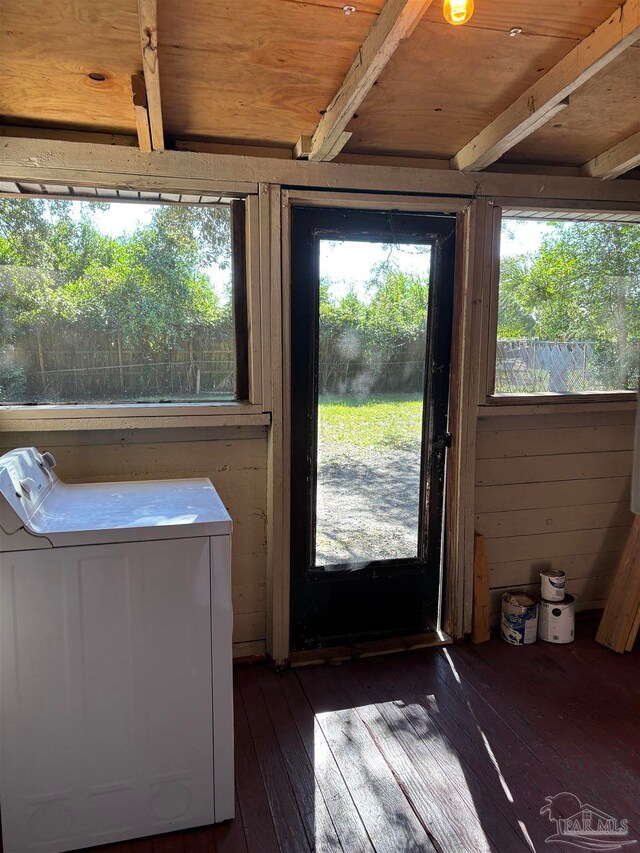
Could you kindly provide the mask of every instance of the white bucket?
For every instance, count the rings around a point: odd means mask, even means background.
[[[541,583],[541,599],[554,602],[563,600],[565,596],[565,574],[562,570],[546,569],[540,573]]]
[[[538,635],[541,640],[552,643],[569,643],[574,640],[575,632],[575,598],[567,594],[562,602],[555,602],[541,601],[538,628]]]
[[[538,601],[537,597],[526,592],[514,591],[508,591],[502,595],[502,607],[501,630],[502,638],[508,643],[516,645],[524,645],[534,643],[537,637],[538,609]]]

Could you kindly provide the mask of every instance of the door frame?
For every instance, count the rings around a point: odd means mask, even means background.
[[[270,274],[271,306],[264,306],[270,315],[272,365],[280,367],[279,388],[274,387],[274,404],[280,396],[278,424],[274,412],[269,457],[269,493],[276,492],[268,527],[270,542],[267,576],[267,652],[278,666],[289,661],[290,581],[290,527],[289,494],[291,438],[290,432],[291,356],[290,346],[291,242],[291,206],[305,206],[429,213],[456,213],[458,224],[454,295],[454,320],[450,390],[453,443],[447,464],[445,516],[445,605],[442,615],[442,631],[435,641],[462,637],[470,627],[473,568],[473,502],[474,470],[465,463],[475,452],[477,362],[473,356],[480,342],[469,337],[480,313],[483,269],[481,262],[491,238],[486,236],[485,211],[490,209],[490,201],[471,197],[348,192],[278,188],[264,186],[264,208],[270,209],[270,229],[264,240],[263,271]]]
[[[433,633],[440,627],[440,589],[442,560],[446,434],[448,427],[450,359],[453,309],[456,215],[338,208],[312,208],[302,205],[292,210],[292,258],[293,290],[291,296],[292,383],[291,562],[291,646],[298,651],[384,640],[399,636]],[[417,550],[391,559],[379,559],[374,552],[356,572],[348,560],[331,565],[318,564],[315,548],[318,512],[317,499],[318,457],[319,337],[321,333],[318,298],[322,240],[365,241],[430,246],[428,311],[424,328],[424,375],[422,381],[422,406],[417,515]]]

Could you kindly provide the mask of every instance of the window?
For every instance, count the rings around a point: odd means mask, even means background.
[[[244,247],[244,201],[237,200],[197,205],[24,197],[0,197],[0,404],[208,401],[247,399],[247,330]]]
[[[637,390],[640,356],[640,223],[618,221],[575,221],[512,218],[507,216],[502,220],[495,384],[496,395],[556,393],[564,394]]]

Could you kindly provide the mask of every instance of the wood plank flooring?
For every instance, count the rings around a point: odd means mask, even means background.
[[[545,843],[556,827],[541,811],[547,798],[564,792],[629,823],[629,839],[640,839],[640,652],[619,657],[594,643],[595,624],[581,623],[575,644],[559,647],[541,643],[516,649],[496,640],[477,646],[464,645],[368,659],[336,666],[316,666],[276,674],[266,665],[236,667],[235,692],[237,818],[228,824],[100,848],[111,853],[303,853],[309,850],[381,853],[466,853],[573,850],[578,848]],[[555,803],[560,811],[576,802],[569,797]]]

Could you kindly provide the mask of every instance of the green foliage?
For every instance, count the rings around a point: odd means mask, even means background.
[[[224,299],[210,286],[207,271],[214,264],[223,269],[230,267],[230,211],[223,207],[207,208],[159,205],[153,207],[149,221],[132,232],[113,237],[100,231],[98,213],[111,206],[100,202],[73,202],[43,199],[0,199],[0,349],[9,355],[0,368],[1,397],[7,398],[9,386],[14,389],[10,398],[15,399],[17,381],[12,359],[21,359],[13,350],[21,347],[23,368],[30,360],[29,376],[41,368],[33,364],[34,351],[48,350],[63,373],[85,368],[82,352],[109,352],[115,347],[145,353],[154,363],[174,348],[185,348],[202,333],[209,333],[214,349],[217,342],[228,346],[233,337],[229,287]],[[110,374],[103,374],[105,394],[118,393],[107,388]],[[41,386],[31,390],[31,396],[45,391]],[[67,365],[57,357],[66,351]],[[117,216],[119,204],[111,205]]]
[[[4,344],[13,343],[22,332],[59,326],[73,327],[87,335],[118,335],[123,343],[132,346],[145,339],[152,349],[173,344],[193,327],[208,327],[230,321],[230,310],[210,287],[204,269],[214,263],[228,268],[230,260],[230,224],[228,212],[222,208],[193,208],[165,206],[154,207],[150,224],[116,238],[101,233],[94,221],[95,212],[105,205],[84,202],[76,218],[66,201],[0,199],[0,314],[3,320]]]
[[[537,253],[504,257],[501,262],[498,332],[498,339],[526,339],[563,342],[594,342],[595,346],[588,384],[594,388],[628,388],[636,386],[640,337],[640,225],[632,223],[588,222],[554,222],[550,227]],[[510,224],[504,223],[504,232],[509,233]]]
[[[632,223],[578,222],[555,222],[535,254],[505,257],[501,263],[500,294],[498,329],[498,338],[535,338],[539,340],[617,341],[622,336],[636,338],[640,336],[640,226]]]
[[[428,293],[428,280],[404,272],[395,264],[386,262],[375,267],[365,293],[358,293],[353,287],[340,299],[332,298],[329,282],[322,282],[320,288],[320,370],[319,385],[322,393],[357,391],[364,394],[401,389],[408,391],[418,390],[422,385]]]

